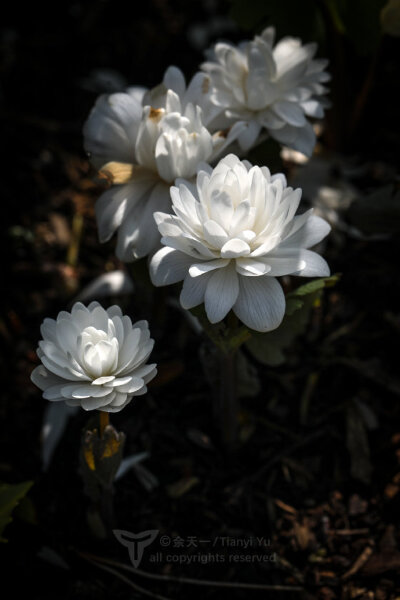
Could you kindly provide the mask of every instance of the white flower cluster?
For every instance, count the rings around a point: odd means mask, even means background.
[[[298,39],[285,38],[274,46],[274,31],[270,27],[253,40],[239,45],[216,44],[210,59],[187,85],[181,71],[174,66],[167,69],[162,83],[150,91],[138,88],[99,97],[84,127],[85,147],[94,165],[112,184],[97,201],[96,210],[100,241],[107,241],[117,232],[117,257],[127,262],[151,255],[150,272],[153,283],[158,286],[184,281],[179,301],[186,310],[203,303],[210,323],[218,323],[232,310],[246,326],[262,333],[279,327],[285,312],[285,297],[277,277],[291,274],[308,277],[329,275],[329,269],[324,259],[310,249],[329,233],[329,225],[310,211],[296,216],[302,190],[289,188],[283,174],[271,175],[267,167],[254,166],[232,154],[232,147],[243,153],[269,135],[280,142],[306,154],[312,153],[316,137],[307,117],[322,117],[326,89],[322,84],[330,78],[325,71],[326,61],[313,59],[317,47],[313,44],[302,46]],[[41,363],[32,374],[32,380],[44,393],[44,398],[91,410],[118,412],[136,396],[146,393],[146,384],[156,375],[156,365],[146,363],[153,346],[146,321],[133,323],[117,306],[104,310],[96,301],[87,306],[77,302],[70,312],[61,312],[56,320],[44,319],[38,353]],[[214,169],[209,165],[224,156]]]
[[[212,163],[234,144],[244,152],[262,140],[262,129],[280,142],[304,153],[311,154],[315,143],[315,135],[307,117],[322,117],[324,103],[321,97],[327,90],[322,84],[330,78],[325,71],[326,61],[313,59],[316,49],[315,43],[302,46],[298,39],[284,38],[273,48],[274,29],[268,28],[252,42],[241,43],[237,48],[225,43],[217,43],[212,53],[215,61],[204,63],[187,87],[180,69],[171,66],[166,72],[162,84],[150,91],[134,88],[99,98],[84,127],[85,147],[94,165],[108,176],[112,185],[98,200],[96,210],[100,241],[106,242],[118,231],[116,254],[122,261],[129,262],[152,253],[159,247],[159,234],[152,215],[157,211],[170,212],[169,186],[178,178],[194,179],[200,162]]]

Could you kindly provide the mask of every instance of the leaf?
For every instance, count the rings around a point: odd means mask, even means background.
[[[400,36],[400,0],[388,0],[387,4],[382,8],[380,15],[381,25],[383,33],[393,36],[398,37]]]
[[[129,456],[123,459],[121,463],[115,476],[115,481],[121,478],[132,468],[140,462],[144,460],[150,456],[148,452],[140,452],[142,453],[137,453]]]
[[[133,469],[139,481],[148,492],[150,492],[159,485],[159,481],[155,475],[140,463],[136,463],[133,467]]]
[[[341,11],[339,6],[337,0],[325,0],[325,4],[329,12],[332,21],[335,28],[338,33],[343,34],[346,32],[346,28],[343,22],[341,15]]]
[[[364,56],[370,55],[377,51],[381,36],[380,14],[386,0],[346,0],[342,16],[342,19],[346,28],[347,36],[359,55]]]
[[[230,15],[238,24],[242,29],[249,30],[259,30],[268,25],[276,26],[278,39],[285,35],[299,36],[304,40],[315,40],[319,33],[321,20],[320,9],[316,0],[302,0],[301,6],[301,10],[299,10],[298,0],[267,0],[248,0],[244,3],[243,0],[233,0]]]
[[[280,366],[285,360],[284,350],[290,346],[296,337],[304,332],[308,323],[311,310],[316,301],[318,300],[323,289],[334,285],[339,280],[339,275],[334,275],[327,278],[323,278],[311,281],[303,285],[291,292],[286,296],[286,311],[285,316],[280,326],[276,329],[268,333],[254,333],[250,339],[246,342],[246,346],[253,356],[261,363],[268,366]]]
[[[12,514],[14,510],[25,496],[33,484],[33,481],[28,481],[17,484],[0,483],[0,542],[8,542],[3,536],[4,529],[12,520]]]
[[[214,447],[208,435],[201,431],[197,429],[193,428],[189,428],[186,432],[188,439],[201,448],[208,450],[213,450]]]
[[[66,562],[56,551],[51,548],[47,546],[43,546],[37,554],[37,557],[45,561],[51,565],[57,567],[67,570],[71,569]]]
[[[175,499],[180,497],[190,491],[191,489],[201,481],[197,477],[191,476],[192,477],[187,477],[179,480],[171,484],[166,487],[167,491],[169,497]]]
[[[370,454],[368,438],[363,418],[359,410],[356,405],[353,403],[348,406],[346,413],[346,445],[350,454],[351,462],[351,475],[356,479],[366,484],[371,483],[371,477],[372,467],[370,461]]]
[[[332,287],[339,281],[340,275],[336,274],[329,277],[313,280],[301,286],[287,295],[287,298],[292,299],[298,299],[298,298],[315,292],[321,290],[325,287]]]
[[[400,231],[400,190],[395,191],[394,185],[387,185],[375,191],[371,194],[361,199],[356,200],[350,207],[348,213],[348,217],[352,224],[366,233],[394,233]]]
[[[15,509],[14,514],[17,518],[28,523],[32,525],[37,525],[38,523],[36,510],[34,505],[30,497],[26,496],[21,499],[21,500]]]
[[[127,273],[121,270],[115,270],[104,274],[96,278],[90,283],[75,297],[74,302],[80,301],[85,302],[89,300],[116,295],[129,294],[133,292],[134,288],[132,280]]]
[[[41,432],[42,450],[42,460],[43,470],[46,471],[50,463],[55,450],[64,432],[70,417],[75,415],[79,409],[79,407],[69,407],[63,402],[50,402],[47,407],[44,414]]]

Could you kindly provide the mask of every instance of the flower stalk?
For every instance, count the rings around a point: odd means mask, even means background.
[[[220,373],[219,418],[221,439],[225,450],[229,453],[233,451],[237,443],[238,436],[237,435],[238,430],[239,400],[236,391],[235,362],[236,364],[236,350],[227,353],[221,352],[220,357]]]
[[[91,502],[88,512],[88,523],[94,535],[99,538],[105,538],[109,536],[115,524],[113,496],[114,498],[114,488],[113,483],[122,459],[125,440],[125,434],[116,431],[109,421],[108,413],[100,411],[100,428],[91,428],[91,423],[84,432],[81,445],[80,462],[80,473],[83,480],[85,494],[89,497]]]
[[[227,323],[225,351],[221,352],[220,365],[220,398],[219,415],[221,436],[222,442],[227,452],[233,451],[237,444],[238,438],[238,422],[240,407],[239,399],[237,394],[236,365],[237,350],[244,341],[249,338],[251,334],[247,328],[243,331],[238,322],[236,315],[231,311],[227,316]],[[239,336],[236,332],[240,330]]]
[[[104,432],[106,427],[110,424],[109,413],[104,411],[99,411],[99,432],[100,438],[103,438]]]
[[[237,445],[238,420],[240,408],[239,400],[237,395],[236,364],[237,352],[241,345],[251,337],[251,331],[240,324],[235,314],[231,311],[224,322],[216,324],[210,324],[203,307],[197,307],[191,310],[192,314],[198,318],[206,334],[219,351],[219,375],[218,379],[219,389],[217,409],[215,415],[220,433],[222,443],[227,453],[231,453]]]

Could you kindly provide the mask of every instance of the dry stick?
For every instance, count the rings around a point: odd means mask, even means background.
[[[143,594],[144,595],[148,596],[157,600],[171,600],[166,597],[152,592],[136,584],[126,577],[110,567],[98,563],[97,561],[88,559],[89,562],[95,566],[112,574],[131,587],[135,590]]]
[[[296,591],[297,592],[304,591],[304,587],[275,584],[255,584],[239,582],[225,582],[210,580],[204,580],[167,575],[154,574],[140,569],[131,567],[122,563],[87,553],[77,552],[79,556],[90,562],[107,564],[128,571],[141,577],[153,580],[160,581],[172,582],[202,586],[206,586],[226,588],[232,588],[252,590]]]
[[[328,530],[328,533],[332,535],[341,535],[345,536],[360,535],[368,535],[371,531],[367,528],[361,528],[359,529],[346,529]]]
[[[249,482],[255,479],[257,479],[267,471],[284,457],[291,454],[301,448],[305,446],[326,434],[329,428],[327,427],[315,431],[307,437],[294,443],[286,449],[274,455],[274,457],[270,460],[263,466],[253,473],[243,478],[233,485],[241,485]]]
[[[71,241],[67,253],[67,257],[66,261],[68,265],[72,267],[76,267],[78,259],[79,251],[83,229],[84,220],[82,214],[76,212],[73,217]]]
[[[366,546],[355,562],[349,570],[342,575],[342,580],[348,579],[359,571],[370,558],[373,552],[373,548],[370,546]]]

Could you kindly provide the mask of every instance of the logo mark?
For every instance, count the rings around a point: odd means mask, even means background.
[[[122,530],[113,530],[114,535],[121,544],[127,547],[132,565],[136,568],[139,566],[143,556],[144,549],[152,543],[159,533],[159,530],[148,530],[135,534]]]

